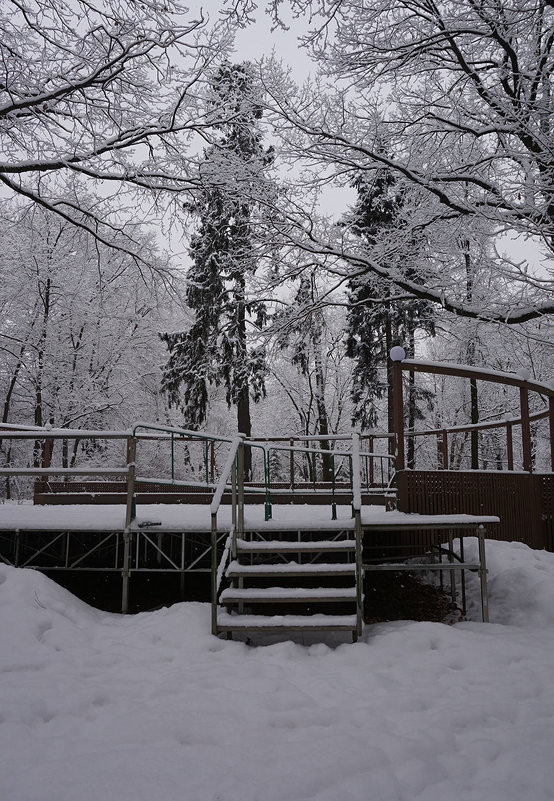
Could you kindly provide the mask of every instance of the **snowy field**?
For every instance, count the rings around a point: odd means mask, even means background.
[[[274,643],[258,647],[216,639],[209,634],[209,608],[202,604],[178,604],[169,609],[127,617],[95,611],[37,572],[0,566],[0,797],[1,801],[382,801],[541,801],[554,798],[554,554],[530,551],[524,545],[488,542],[491,625],[470,621],[453,626],[403,621],[366,627],[362,641],[354,645],[336,639],[326,644]],[[472,617],[479,618],[477,581],[471,576]]]

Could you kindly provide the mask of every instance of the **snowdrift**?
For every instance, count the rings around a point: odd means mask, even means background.
[[[321,801],[512,801],[553,799],[554,695],[552,676],[554,657],[554,554],[531,551],[521,544],[488,542],[491,625],[469,622],[451,626],[403,621],[367,627],[359,644],[322,643],[306,646],[288,641],[256,648],[211,637],[207,605],[183,604],[126,618],[94,610],[37,572],[0,567],[0,798],[9,801],[177,801],[294,801],[306,798]],[[469,577],[470,608],[479,619],[478,581]]]

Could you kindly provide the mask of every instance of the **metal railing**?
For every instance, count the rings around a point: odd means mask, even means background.
[[[227,460],[223,469],[210,506],[211,528],[211,626],[213,635],[218,633],[217,616],[218,594],[228,561],[236,555],[236,535],[244,530],[244,438],[240,435],[232,441]],[[231,483],[232,501],[231,526],[220,562],[218,564],[217,553],[218,532],[217,517],[224,492],[229,482]]]

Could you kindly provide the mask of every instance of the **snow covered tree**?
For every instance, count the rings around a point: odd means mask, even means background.
[[[296,399],[294,403],[303,423],[304,433],[318,435],[324,437],[336,431],[328,408],[327,395],[336,388],[330,361],[331,354],[336,354],[337,344],[333,337],[324,315],[323,309],[319,304],[319,293],[314,270],[310,276],[304,275],[301,279],[293,301],[283,312],[275,316],[273,322],[278,331],[277,345],[280,350],[286,351],[292,363],[308,383],[303,392],[303,397]],[[332,462],[330,454],[324,453],[321,460],[321,476],[323,481],[330,481]],[[324,450],[330,450],[331,442],[326,439],[322,439],[319,446]],[[334,420],[336,425],[340,424],[342,404]],[[285,382],[280,378],[281,387]],[[288,394],[292,401],[290,388]]]
[[[238,430],[247,436],[251,436],[250,396],[256,401],[264,394],[266,369],[263,345],[249,346],[248,325],[259,331],[265,320],[265,306],[250,295],[250,284],[263,256],[263,242],[255,224],[262,204],[274,191],[266,172],[273,160],[273,152],[262,145],[260,89],[249,63],[234,64],[224,63],[213,76],[209,101],[212,124],[219,130],[219,140],[206,149],[199,173],[199,189],[187,208],[199,221],[199,226],[190,243],[190,255],[193,263],[189,270],[186,300],[195,317],[192,326],[185,332],[169,333],[162,336],[169,349],[169,358],[164,371],[163,385],[173,405],[182,405],[186,425],[196,427],[206,419],[210,388],[222,385],[225,390],[227,405],[236,407]]]
[[[129,252],[139,264],[149,261],[143,243],[133,240],[133,227],[123,225],[120,209],[129,203],[135,218],[143,198],[164,189],[171,195],[196,185],[183,151],[197,132],[204,136],[207,123],[197,103],[205,69],[227,48],[225,26],[219,23],[208,28],[207,17],[187,18],[187,10],[172,0],[102,0],[98,4],[80,0],[5,0],[0,11],[0,184],[12,194],[30,199],[118,250]],[[101,183],[103,203],[91,208],[86,197]],[[71,182],[75,191],[66,192]]]
[[[434,324],[432,306],[426,301],[413,298],[398,298],[392,283],[370,273],[351,279],[348,284],[347,338],[347,353],[355,362],[353,373],[352,398],[354,405],[353,423],[359,423],[365,429],[375,427],[378,417],[378,400],[384,396],[388,398],[388,430],[393,430],[392,409],[392,380],[389,356],[390,348],[396,344],[404,345],[410,358],[415,355],[415,339],[417,330],[434,336]],[[354,182],[358,195],[355,206],[344,221],[363,241],[370,254],[378,245],[387,269],[404,275],[414,283],[419,280],[417,265],[424,259],[423,242],[411,234],[405,242],[398,236],[407,225],[403,212],[406,198],[406,188],[401,186],[389,169],[379,169],[372,173],[358,175]],[[424,389],[417,389],[412,380],[409,388],[408,427],[413,428],[414,422],[420,415],[416,400],[429,397]],[[414,456],[412,446],[407,462],[412,465]]]
[[[32,204],[18,205],[3,203],[0,234],[0,399],[3,422],[78,428],[96,428],[128,425],[136,418],[155,414],[155,400],[145,388],[145,376],[156,372],[162,349],[157,336],[159,325],[158,302],[164,290],[161,278],[154,273],[149,284],[137,280],[133,260],[98,244],[94,238],[55,215]],[[134,235],[138,240],[141,235],[136,229]]]
[[[347,259],[350,270],[371,272],[418,298],[428,300],[458,316],[515,324],[554,313],[552,265],[554,261],[554,156],[552,146],[554,51],[554,8],[550,0],[439,0],[432,2],[381,0],[365,4],[352,0],[288,0],[294,12],[309,14],[314,27],[303,40],[321,68],[322,81],[295,92],[286,78],[276,79],[272,92],[276,116],[296,158],[311,167],[314,181],[322,187],[363,170],[385,167],[420,190],[425,200],[414,223],[431,238],[457,220],[487,220],[495,233],[511,231],[533,243],[533,254],[542,249],[542,256],[508,264],[503,258],[490,259],[493,272],[510,279],[510,292],[490,296],[484,305],[467,299],[463,279],[455,283],[448,274],[432,282],[418,282],[371,259],[352,240],[300,218],[295,239],[320,257]],[[385,123],[389,150],[383,154],[376,131]],[[277,17],[284,3],[273,0],[267,4]],[[320,91],[327,78],[328,92]]]

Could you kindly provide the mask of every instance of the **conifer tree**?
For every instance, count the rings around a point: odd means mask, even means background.
[[[395,286],[371,273],[350,280],[348,286],[347,355],[356,361],[353,372],[352,399],[354,406],[353,421],[366,429],[374,427],[378,420],[378,400],[386,396],[388,401],[388,430],[393,430],[391,389],[392,385],[391,367],[388,355],[392,346],[398,344],[404,346],[408,356],[414,357],[415,334],[418,329],[434,335],[434,325],[431,304],[423,299],[394,299]],[[369,178],[364,174],[358,175],[354,182],[358,195],[354,208],[346,223],[371,249],[378,248],[381,239],[388,239],[390,243],[403,228],[402,212],[405,201],[405,193],[390,170],[380,168]],[[412,236],[407,242],[399,235],[397,246],[381,248],[395,262],[386,264],[389,268],[394,267],[412,281],[419,281],[417,262],[423,245]],[[430,399],[429,393],[415,387],[411,373],[408,409],[408,427],[413,428],[414,422],[421,414],[417,405],[417,399]],[[408,465],[414,465],[413,439],[409,439]]]
[[[200,187],[194,200],[186,208],[200,221],[197,230],[191,239],[189,252],[192,259],[186,293],[187,302],[194,315],[194,321],[187,331],[161,335],[169,350],[169,358],[164,371],[163,384],[171,403],[183,407],[185,425],[196,428],[204,422],[208,409],[210,388],[223,385],[228,406],[236,406],[238,430],[247,436],[251,436],[250,396],[257,402],[265,393],[264,379],[267,371],[263,346],[248,347],[247,324],[251,322],[259,328],[265,323],[265,306],[249,296],[249,283],[257,269],[261,245],[254,229],[254,217],[264,197],[272,191],[272,185],[265,173],[273,158],[272,148],[264,149],[259,122],[262,116],[258,87],[250,63],[235,64],[224,63],[217,71],[212,81],[210,103],[212,116],[219,133],[219,140],[206,149],[200,169]],[[248,448],[244,458],[246,475],[251,474]]]

